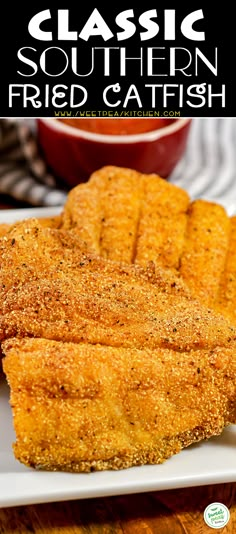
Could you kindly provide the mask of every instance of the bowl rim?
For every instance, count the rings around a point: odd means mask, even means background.
[[[166,136],[171,135],[183,128],[193,119],[191,118],[173,118],[173,122],[156,130],[135,134],[120,135],[116,134],[101,134],[80,129],[66,124],[59,119],[61,118],[50,118],[38,118],[38,122],[42,122],[49,128],[73,137],[93,141],[97,143],[124,144],[129,144],[139,142],[149,142],[157,140]],[[83,117],[84,120],[92,118],[90,117]],[[115,117],[106,117],[107,120]],[[123,117],[118,117],[124,120],[127,120]],[[152,117],[146,117],[147,119]]]

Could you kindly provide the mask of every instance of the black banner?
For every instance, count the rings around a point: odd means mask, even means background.
[[[0,117],[171,117],[236,117],[235,93],[236,80],[234,72],[233,14],[225,7],[207,7],[202,3],[183,8],[177,3],[175,7],[158,3],[149,3],[142,8],[122,7],[118,4],[114,7],[91,8],[87,2],[81,8],[81,3],[56,9],[42,3],[37,7],[35,3],[26,8],[19,5],[2,8],[2,22],[8,31],[1,33],[1,84]],[[13,16],[17,24],[13,33],[11,23]]]

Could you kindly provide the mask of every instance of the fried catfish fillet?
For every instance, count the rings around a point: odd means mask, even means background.
[[[1,267],[0,272],[0,340],[15,336],[19,337],[32,336],[78,343],[83,342],[121,347],[151,348],[164,347],[182,351],[197,348],[209,349],[218,346],[227,347],[234,337],[236,331],[224,317],[209,309],[193,298],[183,282],[170,271],[151,265],[147,270],[135,265],[124,265],[88,254],[83,243],[70,232],[39,227],[37,219],[18,225],[6,236],[0,240]]]
[[[205,304],[226,315],[236,325],[235,297],[236,293],[236,258],[235,254],[236,230],[236,218],[230,218],[223,207],[216,203],[202,200],[191,201],[187,192],[154,174],[146,175],[133,170],[111,166],[107,166],[93,173],[85,186],[78,185],[70,192],[62,214],[62,228],[72,229],[91,246],[90,250],[95,252],[102,257],[125,262],[129,264],[133,263],[145,266],[151,261],[169,269],[173,269],[177,275],[181,276],[191,290],[193,296],[199,299]],[[94,206],[94,211],[89,208],[83,200],[85,192],[90,204]]]
[[[194,299],[185,284],[173,272],[150,264],[147,270],[137,265],[128,265],[95,256],[87,251],[86,244],[71,232],[41,227],[36,219],[17,224],[0,242],[1,265],[0,270],[0,337],[5,356],[4,369],[11,388],[11,397],[17,441],[14,449],[16,457],[25,464],[49,470],[83,471],[121,468],[148,463],[159,463],[194,442],[220,433],[225,426],[235,421],[235,368],[236,329],[223,317]]]
[[[178,187],[174,187],[165,180],[156,175],[145,175],[133,170],[111,166],[107,166],[91,174],[88,183],[77,186],[69,192],[67,201],[62,212],[62,227],[66,229],[72,229],[91,247],[91,251],[111,260],[132,263],[136,261],[140,264],[145,264],[149,261],[159,259],[161,265],[170,267],[178,265],[178,259],[182,248],[183,234],[186,224],[186,211],[190,202],[188,194]]]
[[[4,367],[11,389],[11,402],[17,439],[14,448],[16,458],[28,466],[41,469],[85,472],[93,470],[118,469],[145,464],[159,464],[188,445],[221,433],[225,426],[236,421],[235,405],[235,375],[236,371],[235,342],[227,348],[220,346],[216,348],[184,351],[172,350],[164,348],[142,349],[71,343],[41,339],[10,339],[3,343]]]

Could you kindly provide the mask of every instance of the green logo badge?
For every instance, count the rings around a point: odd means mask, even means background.
[[[219,529],[225,526],[228,522],[230,518],[230,514],[229,509],[225,505],[221,503],[215,502],[207,506],[204,512],[204,520],[206,524],[210,527],[214,529]]]

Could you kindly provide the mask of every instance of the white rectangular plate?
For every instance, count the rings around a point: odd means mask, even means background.
[[[189,447],[171,458],[161,465],[153,466],[144,466],[118,471],[108,471],[83,474],[60,473],[37,471],[26,467],[15,460],[12,450],[12,444],[15,439],[9,402],[9,391],[4,379],[0,384],[0,507],[76,499],[91,498],[178,488],[232,482],[236,482],[236,424],[225,429],[221,436]],[[11,222],[28,217],[44,217],[53,216],[60,212],[61,208],[34,208],[25,210],[13,210],[0,212],[0,222]]]

